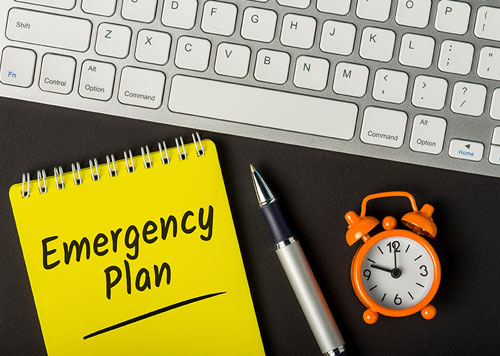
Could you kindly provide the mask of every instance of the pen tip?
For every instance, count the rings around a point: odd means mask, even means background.
[[[271,203],[275,201],[275,198],[271,191],[259,173],[251,163],[250,166],[251,174],[254,187],[258,202],[260,207]]]

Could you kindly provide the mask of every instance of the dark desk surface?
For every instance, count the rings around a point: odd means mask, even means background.
[[[500,349],[500,180],[491,178],[408,165],[231,136],[202,132],[203,137],[212,138],[217,144],[230,202],[267,355],[320,355],[315,341],[276,257],[261,216],[257,210],[248,165],[252,161],[272,185],[292,223],[308,257],[352,355],[444,355],[497,354]],[[67,172],[70,162],[96,157],[103,162],[107,153],[118,153],[129,147],[137,154],[137,148],[144,144],[154,145],[159,139],[169,139],[181,135],[188,137],[193,130],[4,99],[0,99],[0,220],[1,224],[0,277],[0,355],[44,355],[45,350],[8,196],[9,186],[20,181],[22,172],[62,165]],[[362,198],[367,194],[388,190],[407,190],[414,194],[419,205],[426,202],[435,205],[438,236],[432,243],[440,256],[442,267],[442,283],[434,302],[439,315],[432,321],[423,320],[419,314],[405,318],[380,318],[377,324],[369,326],[362,321],[363,306],[357,299],[351,286],[349,271],[355,247],[349,248],[345,241],[345,211],[353,209],[359,211]],[[400,218],[410,205],[401,198],[371,204],[369,212],[379,216],[392,215]]]

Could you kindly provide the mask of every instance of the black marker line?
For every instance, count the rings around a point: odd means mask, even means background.
[[[422,257],[422,255],[419,255],[418,257],[413,260],[416,261]]]
[[[412,300],[414,300],[414,298],[410,292],[408,290],[408,293]]]
[[[371,291],[377,287],[377,285],[373,286],[373,287],[368,290]]]
[[[376,264],[376,262],[370,259],[366,259],[369,261],[373,263],[374,264]]]
[[[385,292],[381,300],[381,302],[383,302],[385,298],[386,294]]]
[[[417,285],[423,288],[424,288],[424,285],[420,284],[421,283],[416,282]]]
[[[409,250],[410,246],[411,245],[408,245],[405,251],[406,254],[408,250]]]
[[[382,250],[381,250],[379,246],[377,246],[378,250],[382,253],[380,254],[384,254]]]
[[[227,292],[221,292],[217,293],[209,294],[190,299],[167,306],[156,310],[133,318],[119,323],[97,331],[83,337],[84,340],[98,335],[107,332],[111,331],[116,329],[145,319],[162,313],[170,310],[184,306],[189,304],[219,295],[226,293]]]

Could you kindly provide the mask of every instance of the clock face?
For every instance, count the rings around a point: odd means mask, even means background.
[[[396,236],[383,239],[374,245],[365,256],[362,263],[361,278],[364,288],[373,301],[382,306],[392,309],[406,309],[418,304],[430,291],[434,278],[434,267],[431,256],[423,246],[415,241],[406,237]]]

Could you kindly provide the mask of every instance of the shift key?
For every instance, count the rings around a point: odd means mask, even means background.
[[[6,37],[10,40],[52,47],[82,52],[89,50],[92,25],[90,21],[82,19],[16,8],[14,8],[9,11],[6,33]]]

